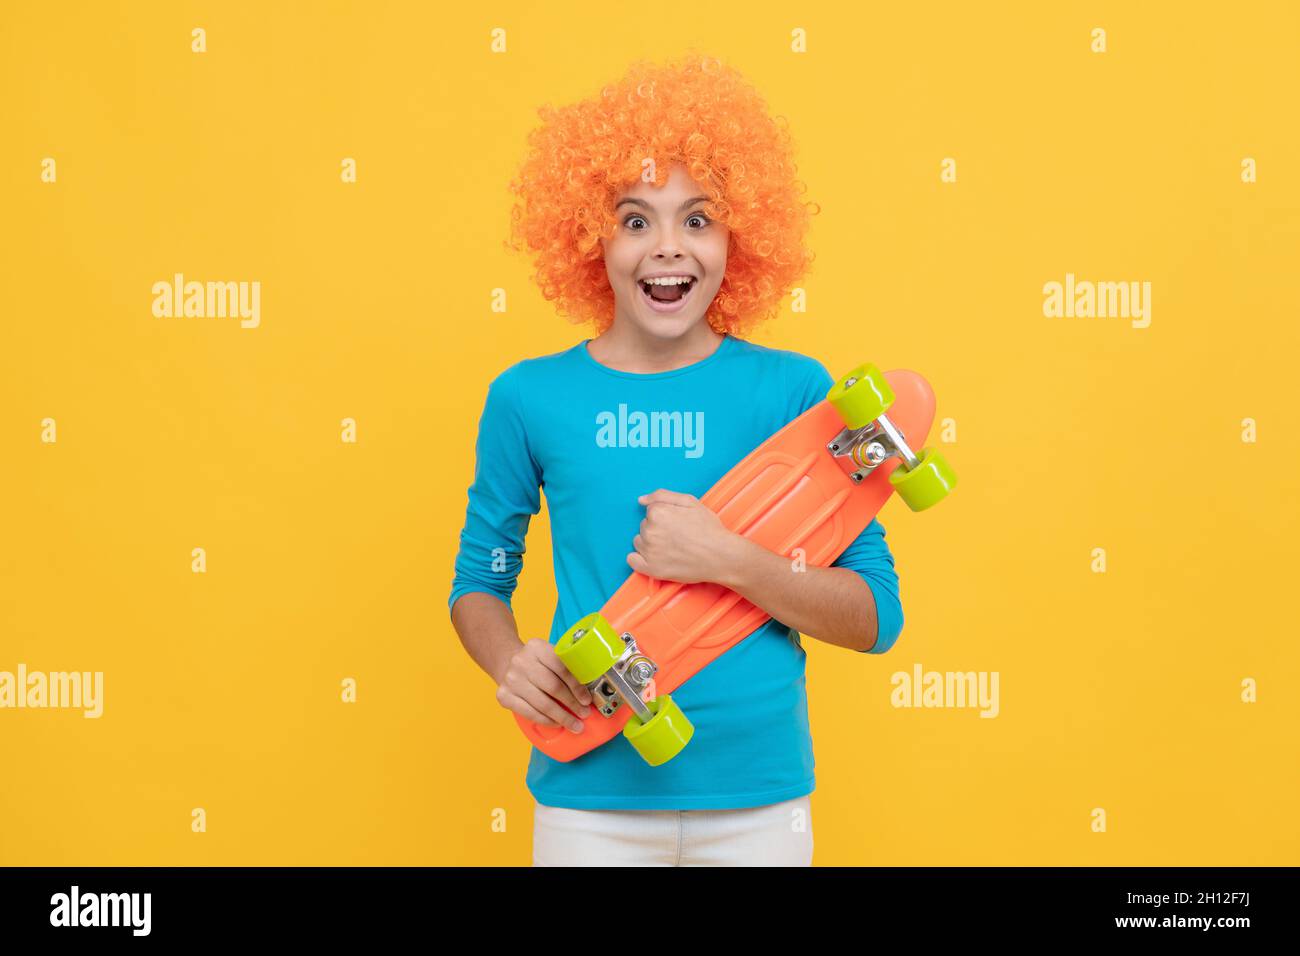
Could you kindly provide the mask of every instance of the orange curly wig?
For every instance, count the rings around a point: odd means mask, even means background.
[[[597,335],[610,327],[615,316],[615,296],[606,273],[600,239],[611,239],[618,223],[612,209],[622,191],[641,180],[645,160],[653,159],[656,188],[665,184],[672,166],[680,162],[709,198],[706,214],[730,228],[726,276],[705,317],[714,331],[739,335],[778,312],[783,298],[808,270],[814,257],[804,243],[810,219],[820,208],[799,198],[807,187],[796,178],[792,141],[784,118],[771,116],[763,99],[735,70],[715,58],[692,53],[662,66],[638,60],[620,82],[603,87],[598,97],[560,108],[544,105],[538,112],[544,124],[530,132],[527,156],[509,189],[517,198],[511,210],[510,250],[535,252],[535,279],[546,299],[574,324],[593,321]]]

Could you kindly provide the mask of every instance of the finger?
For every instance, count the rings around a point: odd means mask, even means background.
[[[636,552],[632,552],[627,555],[627,562],[633,571],[648,575],[649,577],[648,567],[648,563],[642,555]]]
[[[502,706],[541,727],[553,727],[558,726],[555,722],[541,713],[513,692],[506,691],[499,698]]]
[[[583,706],[589,706],[593,703],[590,690],[572,674],[554,651],[553,646],[548,644],[547,648],[552,652],[541,657],[541,662],[560,677],[571,690],[577,701]]]
[[[578,683],[562,662],[556,657],[553,662],[549,658],[540,662],[534,677],[534,683],[539,686],[555,699],[563,704],[580,717],[585,715],[578,713],[587,706],[587,702],[580,702],[578,698],[578,687],[585,691],[585,687]]]
[[[691,504],[698,501],[693,495],[671,491],[664,489],[659,489],[649,495],[643,497],[642,503],[649,503],[660,502],[668,504],[683,505]]]
[[[524,685],[514,692],[534,708],[552,719],[556,725],[563,726],[575,732],[580,732],[582,728],[581,721],[577,718],[564,710],[561,704],[540,688],[533,685]]]
[[[639,554],[644,546],[644,540],[641,534],[635,535],[632,543],[634,548]]]
[[[570,689],[580,707],[593,707],[593,699],[591,690],[574,676],[567,668],[560,664],[561,670],[560,677]],[[588,715],[579,714],[584,717]]]

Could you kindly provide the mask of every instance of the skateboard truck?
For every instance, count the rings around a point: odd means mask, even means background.
[[[850,474],[850,478],[858,484],[882,463],[890,457],[899,457],[907,471],[919,467],[920,461],[907,443],[901,431],[890,420],[886,414],[882,413],[878,419],[856,430],[845,427],[827,446],[835,458],[849,456],[860,467]]]
[[[596,706],[604,717],[611,718],[624,702],[632,712],[623,728],[623,735],[648,764],[657,766],[673,758],[684,748],[693,735],[694,727],[668,693],[645,699],[653,690],[653,678],[659,667],[638,648],[632,634],[618,631],[597,611],[585,616],[563,634],[555,646],[556,654],[571,673],[591,690]]]
[[[658,670],[657,665],[639,651],[632,633],[624,632],[619,636],[626,646],[623,653],[604,674],[587,684],[594,697],[597,708],[605,717],[610,717],[624,701],[643,722],[651,719],[653,713],[645,702],[645,693],[653,687],[653,676]],[[575,640],[581,637],[581,632],[575,635]]]
[[[944,499],[956,484],[956,475],[943,457],[928,447],[918,453],[911,449],[902,432],[885,414],[896,398],[888,382],[876,366],[863,363],[833,385],[826,398],[838,412],[845,426],[826,446],[834,458],[849,457],[856,468],[848,475],[855,484],[860,484],[884,462],[893,457],[900,458],[900,465],[889,474],[888,481],[912,511],[921,511]]]

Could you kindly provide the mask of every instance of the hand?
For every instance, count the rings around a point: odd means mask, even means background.
[[[646,506],[646,516],[633,540],[634,551],[626,557],[631,569],[657,579],[689,583],[704,581],[724,583],[729,577],[749,541],[725,528],[716,513],[691,495],[661,489],[641,497],[637,501]]]
[[[546,639],[536,638],[523,643],[509,661],[495,696],[502,706],[541,726],[548,727],[563,726],[578,734],[584,729],[582,722],[564,711],[566,707],[579,717],[589,717],[592,699],[589,690],[577,680],[559,659],[552,645]]]

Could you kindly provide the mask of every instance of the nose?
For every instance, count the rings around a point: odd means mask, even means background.
[[[674,259],[683,257],[675,228],[671,225],[665,225],[658,233],[654,259]]]
[[[666,231],[660,236],[654,256],[655,260],[673,260],[682,258],[683,254],[680,250],[680,245],[670,231]]]

